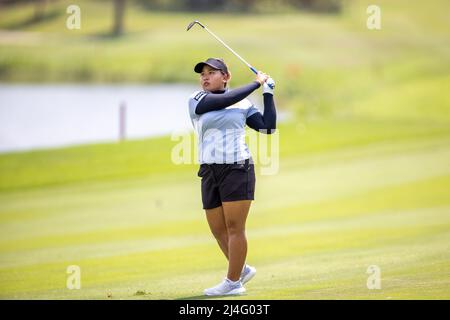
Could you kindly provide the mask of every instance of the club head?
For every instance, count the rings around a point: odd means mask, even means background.
[[[187,31],[189,31],[196,22],[197,21],[194,21],[190,23],[187,27]]]
[[[187,31],[188,31],[196,24],[200,25],[203,29],[205,26],[197,20],[196,20],[192,22],[187,26]]]

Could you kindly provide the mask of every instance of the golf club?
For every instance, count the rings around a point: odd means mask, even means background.
[[[196,20],[192,22],[187,26],[187,31],[189,31],[196,23],[200,26],[215,38],[221,43],[230,51],[243,62],[246,66],[250,68],[250,70],[256,74],[259,72],[244,59],[238,54],[222,40],[211,31],[203,24],[197,20]],[[274,89],[275,85],[272,79],[270,77],[266,82],[268,86],[272,89]]]

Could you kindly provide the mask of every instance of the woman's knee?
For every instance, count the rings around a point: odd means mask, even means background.
[[[216,240],[220,242],[227,242],[228,240],[228,233],[226,230],[225,232],[217,233],[213,234]]]
[[[225,241],[227,241],[228,237],[228,232],[226,228],[219,228],[215,229],[211,229],[211,231],[215,239],[220,242]]]
[[[228,236],[235,235],[244,234],[245,232],[245,225],[242,223],[237,222],[239,221],[228,221],[227,224],[227,232]]]

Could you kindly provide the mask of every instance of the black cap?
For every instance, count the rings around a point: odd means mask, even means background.
[[[205,65],[207,65],[211,67],[212,68],[223,71],[224,73],[228,74],[228,69],[223,59],[219,58],[209,58],[204,62],[200,62],[195,65],[194,70],[197,73],[201,73],[204,66]]]

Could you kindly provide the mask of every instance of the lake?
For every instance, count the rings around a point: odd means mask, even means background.
[[[57,147],[78,144],[118,141],[119,137],[119,107],[124,102],[126,106],[126,139],[141,138],[169,134],[175,130],[192,129],[187,109],[187,99],[198,87],[193,85],[34,85],[9,85],[1,84],[0,89],[0,152],[4,152],[42,148]]]

